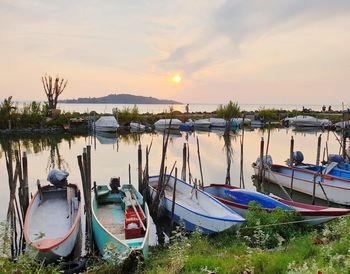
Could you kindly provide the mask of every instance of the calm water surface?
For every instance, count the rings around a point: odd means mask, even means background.
[[[159,174],[161,155],[162,133],[148,133],[136,134],[130,134],[102,136],[49,136],[26,138],[7,139],[14,146],[20,145],[22,151],[27,151],[28,159],[29,181],[30,192],[34,193],[36,189],[36,182],[39,178],[44,184],[48,171],[52,168],[60,168],[68,170],[70,174],[68,178],[69,182],[81,185],[80,173],[78,167],[77,156],[83,153],[83,148],[88,145],[92,145],[92,180],[100,184],[108,183],[111,176],[120,176],[122,183],[128,183],[128,165],[131,164],[131,173],[132,183],[137,187],[137,147],[140,142],[143,149],[152,142],[153,143],[150,155],[150,174]],[[209,132],[198,131],[191,134],[182,132],[178,135],[170,135],[170,139],[166,161],[169,170],[176,160],[180,175],[182,164],[182,150],[184,142],[188,142],[190,147],[190,159],[191,171],[194,178],[200,178],[196,144],[196,136],[199,140],[204,180],[205,184],[225,182],[226,168],[226,158],[223,135],[223,131]],[[312,131],[298,132],[291,129],[272,129],[271,134],[269,152],[272,156],[274,163],[283,163],[289,156],[289,147],[291,135],[295,140],[295,149],[304,152],[305,162],[315,163],[317,140],[318,135],[322,133],[322,148],[328,138],[329,153],[339,153],[339,145],[333,132],[318,132]],[[254,174],[251,165],[258,157],[261,137],[265,137],[265,144],[267,140],[267,130],[256,129],[251,131],[245,131],[244,138],[244,178],[247,189],[256,190],[250,177]],[[0,147],[0,220],[5,220],[9,198],[9,190],[4,151]],[[232,133],[233,161],[231,171],[231,180],[233,185],[239,185],[240,141],[242,132]]]

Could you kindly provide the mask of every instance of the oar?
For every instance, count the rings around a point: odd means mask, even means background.
[[[131,191],[132,198],[134,198],[137,204],[140,209],[140,210],[144,217],[146,217],[146,216],[139,202],[138,201],[138,200],[134,192]]]
[[[129,200],[134,211],[135,212],[137,217],[141,224],[144,230],[146,231],[146,227],[145,227],[141,218],[138,213],[138,212],[135,207],[132,201],[132,199],[129,191],[126,191],[125,194],[126,194],[126,198],[129,199]],[[129,193],[129,197],[128,195]]]

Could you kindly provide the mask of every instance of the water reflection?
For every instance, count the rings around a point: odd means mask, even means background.
[[[128,169],[129,163],[131,167],[131,181],[137,187],[137,145],[141,144],[143,149],[153,141],[153,145],[150,153],[149,164],[150,175],[158,174],[161,157],[163,132],[118,132],[118,135],[107,136],[103,135],[56,135],[13,137],[0,138],[0,176],[4,181],[8,177],[5,158],[4,147],[10,147],[14,150],[26,151],[28,155],[29,181],[30,192],[35,192],[35,183],[37,179],[46,178],[48,168],[59,168],[66,169],[70,172],[69,181],[80,184],[81,179],[77,162],[77,155],[81,154],[82,148],[88,145],[92,145],[92,180],[100,184],[107,182],[111,176],[120,176],[122,183],[127,183],[129,178]],[[191,173],[194,178],[200,179],[200,172],[197,154],[196,138],[199,137],[200,149],[204,181],[206,184],[215,183],[225,183],[227,172],[227,153],[223,130],[217,129],[213,131],[196,131],[192,133],[180,132],[170,135],[166,164],[170,170],[176,160],[179,172],[182,166],[182,155],[183,143],[189,143]],[[339,150],[339,144],[334,133],[322,132],[300,134],[292,129],[278,128],[271,130],[269,153],[273,157],[273,162],[282,164],[289,156],[289,147],[291,135],[295,140],[295,150],[303,151],[305,162],[315,163],[316,158],[317,136],[322,133],[322,147],[327,143],[329,153],[337,154]],[[256,189],[251,180],[253,173],[251,165],[259,155],[260,137],[267,139],[267,131],[263,129],[257,129],[252,131],[245,130],[244,145],[243,173],[246,188],[252,190]],[[238,131],[230,133],[231,160],[230,177],[232,185],[240,186],[240,144],[242,132]],[[9,187],[3,183],[0,187],[0,220],[6,220],[6,208],[8,204],[10,194]]]

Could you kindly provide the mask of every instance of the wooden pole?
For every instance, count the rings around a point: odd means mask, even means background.
[[[22,162],[23,170],[23,188],[22,193],[23,205],[22,207],[24,215],[23,218],[25,217],[26,212],[29,205],[29,196],[28,177],[28,165],[27,156],[26,152],[23,152]]]
[[[128,168],[129,174],[129,186],[131,183],[131,166],[130,163],[128,167],[130,168]]]
[[[140,193],[143,193],[143,186],[142,169],[142,151],[141,144],[139,144],[138,149],[138,188]]]
[[[184,181],[186,181],[186,171],[187,163],[186,165],[187,155],[187,147],[185,142],[183,145],[183,160],[182,164],[183,162],[182,168],[181,179]]]
[[[262,185],[264,180],[263,175],[264,164],[263,162],[264,158],[263,160],[264,152],[264,137],[261,137],[260,148],[260,165],[259,174],[260,184]]]
[[[322,134],[320,134],[318,138],[317,147],[316,163],[317,166],[319,166],[320,162],[320,158],[321,142],[321,138]]]
[[[200,169],[201,181],[204,186],[204,182],[202,168],[200,153],[199,144],[198,136],[197,139],[197,149],[199,164]]]
[[[293,168],[292,170],[291,182],[290,187],[290,197],[292,198],[293,193],[293,189],[294,177],[295,169],[293,167],[294,157],[294,140],[293,136],[291,136],[290,147],[290,155],[289,166]]]
[[[174,220],[174,214],[176,199],[176,192],[177,176],[177,168],[175,168],[175,179],[173,189],[172,205],[171,214],[171,228],[173,228]]]
[[[243,171],[243,163],[244,145],[244,131],[245,133],[244,127],[245,119],[245,115],[243,115],[242,130],[242,134],[240,144],[240,151],[241,149],[240,158],[240,188],[245,188],[245,185]]]
[[[188,167],[189,177],[188,183],[191,184],[192,182],[192,176],[190,166],[190,155],[189,144],[187,144],[187,163]]]

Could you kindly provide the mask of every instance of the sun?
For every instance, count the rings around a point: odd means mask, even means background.
[[[173,76],[171,80],[172,80],[172,82],[176,83],[180,83],[182,81],[182,77],[178,74],[177,74]]]

